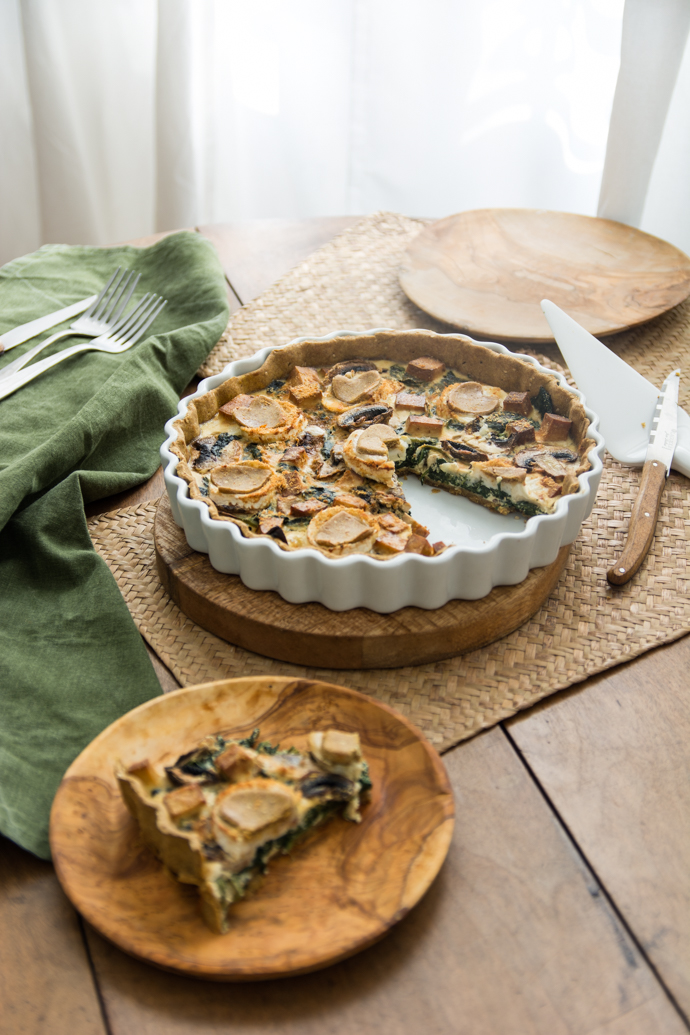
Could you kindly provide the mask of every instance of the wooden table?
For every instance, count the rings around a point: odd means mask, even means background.
[[[62,893],[52,867],[4,840],[0,857],[0,1032],[4,1035],[223,1035],[365,1035],[376,1030],[385,1035],[647,1035],[685,1032],[690,1024],[690,709],[687,703],[690,639],[686,637],[561,693],[445,754],[444,759],[457,795],[456,835],[446,865],[426,898],[384,941],[349,961],[310,976],[261,984],[213,985],[164,973],[127,957],[82,922]],[[200,228],[219,250],[234,307],[253,299],[282,273],[356,220],[268,221]],[[163,491],[160,471],[145,487],[90,507],[90,514],[157,497]],[[155,655],[153,659],[164,690],[178,685]]]

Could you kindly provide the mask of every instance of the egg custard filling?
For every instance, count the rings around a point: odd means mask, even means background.
[[[248,738],[236,740],[214,734],[166,768],[151,764],[147,758],[126,767],[119,765],[115,771],[124,801],[139,825],[142,838],[179,881],[198,885],[204,919],[215,932],[225,933],[229,926],[229,910],[267,870],[268,861],[277,854],[287,854],[311,830],[337,814],[350,821],[360,822],[360,802],[371,787],[367,765],[362,757],[358,733],[329,729],[310,733],[308,751],[301,752],[292,747],[283,749],[261,740],[258,729]]]
[[[400,480],[404,474],[502,513],[516,512],[526,517],[552,513],[559,499],[580,490],[579,475],[590,468],[584,407],[551,376],[516,357],[498,354],[461,337],[411,332],[396,342],[397,358],[386,354],[386,334],[392,346],[392,332],[380,332],[362,340],[349,356],[346,341],[301,344],[274,352],[259,371],[232,379],[192,403],[186,417],[177,422],[178,473],[188,483],[190,495],[208,505],[212,518],[234,522],[245,536],[269,536],[283,549],[313,548],[333,558],[362,553],[383,561],[407,552],[432,557],[449,544],[429,542],[428,530],[414,519]],[[436,354],[414,354],[422,341]]]

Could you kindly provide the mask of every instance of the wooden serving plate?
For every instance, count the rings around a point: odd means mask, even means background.
[[[315,681],[264,677],[218,681],[177,691],[152,700],[123,716],[97,737],[70,766],[59,787],[51,812],[50,843],[57,874],[69,898],[90,924],[127,953],[163,968],[217,981],[254,980],[309,972],[350,956],[378,940],[418,902],[439,871],[449,847],[454,821],[453,795],[441,760],[423,736],[404,718],[385,705],[349,689]],[[260,888],[233,907],[231,931],[226,935],[214,934],[202,920],[196,888],[176,882],[139,839],[137,828],[120,795],[112,769],[119,758],[126,766],[144,758],[167,765],[211,733],[246,736],[257,726],[265,739],[306,749],[308,731],[333,727],[359,732],[373,782],[371,801],[363,807],[360,825],[337,818],[315,830],[289,855],[274,858]]]
[[[565,566],[570,547],[564,545],[551,565],[531,570],[525,580],[517,585],[498,587],[481,600],[454,600],[433,611],[411,606],[386,615],[362,607],[337,613],[318,603],[292,604],[273,592],[248,589],[237,576],[216,572],[205,555],[190,548],[182,530],[175,524],[167,496],[162,496],[157,509],[154,530],[157,571],[165,589],[182,611],[202,628],[242,648],[267,657],[311,667],[334,669],[395,668],[436,661],[474,650],[508,634],[528,620],[552,593]]]
[[[408,248],[400,274],[400,284],[410,299],[424,311],[475,336],[507,342],[545,343],[554,341],[539,304],[544,297],[550,299],[594,335],[605,336],[638,325],[681,303],[690,293],[690,258],[671,244],[622,223],[570,213],[523,209],[481,209],[449,216],[425,228]]]

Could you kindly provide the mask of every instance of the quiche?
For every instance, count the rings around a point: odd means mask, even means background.
[[[449,544],[429,542],[427,529],[415,521],[400,478],[412,474],[427,484],[503,513],[518,512],[527,518],[552,512],[561,497],[580,491],[578,476],[591,467],[586,453],[595,444],[587,438],[588,420],[582,404],[551,375],[516,356],[497,353],[462,336],[412,332],[385,332],[321,341],[303,341],[272,352],[260,369],[231,379],[189,403],[187,414],[175,422],[178,474],[188,483],[190,496],[206,504],[214,520],[234,522],[245,537],[269,536],[285,551],[309,547],[333,558],[362,553],[383,561],[408,552],[433,557]]]
[[[348,820],[360,822],[360,799],[371,787],[367,765],[362,757],[359,734],[337,729],[310,732],[308,753],[291,747],[283,749],[261,740],[259,730],[240,740],[214,734],[165,768],[153,765],[146,758],[130,766],[117,765],[116,774],[124,801],[137,822],[144,841],[179,881],[198,885],[204,919],[215,932],[224,933],[229,929],[229,910],[266,871],[269,859],[279,853],[285,854],[312,829],[338,813]]]

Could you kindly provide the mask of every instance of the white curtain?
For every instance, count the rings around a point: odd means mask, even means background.
[[[602,211],[625,189],[618,156],[642,148],[646,162],[634,213],[618,214],[690,250],[690,207],[687,202],[690,155],[690,68],[683,64],[675,94],[673,88],[684,45],[683,27],[690,0],[627,0],[623,60],[608,156],[606,142],[620,58],[624,0],[316,0],[0,0],[0,262],[50,241],[105,244],[175,227],[255,218],[358,214],[384,208],[433,217],[483,206],[525,206],[595,213],[601,185]],[[640,108],[641,121],[628,117],[648,90],[662,97]],[[628,73],[643,54],[643,89]]]

